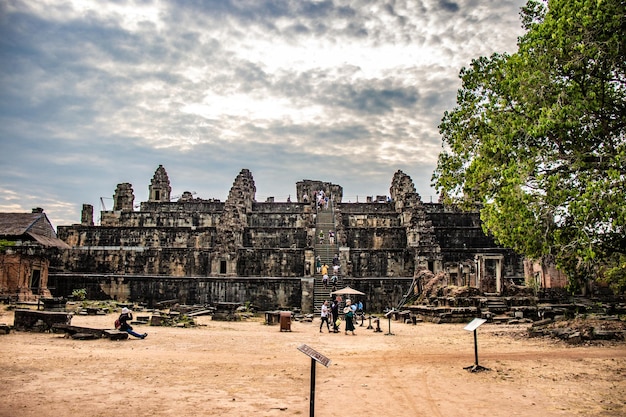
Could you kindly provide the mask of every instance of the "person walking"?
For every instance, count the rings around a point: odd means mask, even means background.
[[[345,335],[347,335],[349,330],[350,332],[351,330],[352,335],[356,335],[354,332],[355,329],[353,320],[355,315],[355,313],[351,305],[351,300],[347,298],[346,303],[346,307],[344,307],[344,315],[346,324],[345,325]]]
[[[120,331],[124,331],[133,336],[141,339],[145,339],[147,337],[148,333],[139,334],[133,331],[133,327],[127,322],[133,319],[132,312],[128,308],[124,307],[118,319],[120,325],[119,328]]]
[[[337,296],[331,305],[331,309],[333,328],[333,332],[338,334],[339,330],[338,322],[339,316],[339,307],[341,300],[342,299],[338,296]]]
[[[316,270],[318,274],[321,272],[322,263],[321,258],[319,255],[316,258],[316,263],[315,261],[316,266]]]
[[[322,305],[321,307],[321,311],[320,315],[321,319],[320,328],[320,333],[322,333],[322,329],[325,322],[329,333],[331,332],[330,328],[329,319],[329,315],[330,313],[327,300],[325,300]]]
[[[330,280],[332,291],[332,292],[336,291],[336,286],[338,281],[338,277],[335,275],[333,275]]]
[[[329,281],[328,268],[328,267],[325,262],[321,268],[322,280],[324,287],[324,289],[327,289],[328,279]]]

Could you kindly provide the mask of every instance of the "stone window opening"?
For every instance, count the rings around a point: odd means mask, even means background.
[[[226,260],[220,260],[220,274],[226,274],[227,272],[227,265]]]
[[[30,287],[33,294],[38,294],[40,289],[41,281],[41,270],[37,269],[33,269],[31,274],[30,283]]]

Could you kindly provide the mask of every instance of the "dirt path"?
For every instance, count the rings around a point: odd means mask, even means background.
[[[319,320],[309,323],[292,322],[292,332],[280,332],[278,326],[265,326],[260,319],[244,322],[215,322],[202,316],[196,329],[138,326],[136,330],[149,332],[148,338],[115,342],[104,339],[82,341],[65,338],[61,334],[12,333],[0,337],[0,389],[2,393],[0,416],[118,416],[122,414],[137,416],[309,416],[311,359],[297,348],[304,343],[331,359],[329,367],[316,364],[315,416],[354,414],[362,417],[401,416],[465,417],[556,416],[626,416],[626,343],[607,343],[603,346],[569,346],[550,340],[521,337],[526,327],[485,324],[478,329],[479,362],[491,371],[471,373],[463,369],[474,363],[473,333],[465,331],[462,324],[392,323],[392,335],[387,335],[387,322],[381,334],[357,326],[357,336],[319,333]],[[115,315],[103,316],[76,316],[71,323],[77,326],[111,328]],[[0,322],[12,324],[12,313],[3,312]]]

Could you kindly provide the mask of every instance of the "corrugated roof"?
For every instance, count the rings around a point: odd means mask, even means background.
[[[57,238],[54,229],[43,212],[36,213],[0,213],[0,236],[7,238],[30,239],[34,240],[44,247],[55,247],[67,249],[71,247],[64,242]],[[41,222],[38,227],[33,227],[39,220],[43,220],[50,228],[50,236],[46,236],[36,232],[42,232]],[[45,226],[42,227],[45,231]]]
[[[53,238],[40,235],[37,235],[33,233],[26,233],[30,236],[43,246],[48,247],[57,247],[63,249],[70,249],[71,247],[63,241],[57,238]]]
[[[5,236],[18,236],[26,234],[29,230],[41,217],[46,215],[43,213],[0,213],[0,235]]]

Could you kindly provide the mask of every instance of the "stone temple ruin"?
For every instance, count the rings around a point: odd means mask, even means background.
[[[423,270],[440,275],[448,285],[475,287],[483,292],[501,293],[506,282],[524,283],[524,260],[512,250],[500,247],[482,231],[478,212],[468,213],[440,203],[423,203],[409,176],[398,170],[393,176],[388,196],[368,197],[366,202],[343,202],[342,186],[323,181],[303,180],[296,184],[296,201],[276,202],[271,198],[264,202],[256,202],[256,186],[251,172],[244,168],[235,179],[226,200],[200,199],[189,191],[173,202],[169,177],[164,167],[158,166],[148,186],[150,197],[135,210],[133,185],[127,183],[117,184],[113,209],[102,211],[100,225],[93,224],[93,205],[83,205],[80,224],[58,227],[58,237],[72,247],[59,253],[51,262],[50,286],[57,295],[68,295],[76,288],[87,288],[90,298],[108,298],[153,304],[173,298],[183,303],[250,302],[264,309],[294,305],[308,312],[329,297],[330,289],[323,287],[315,265],[317,256],[330,267],[337,254],[339,266],[337,288],[349,285],[366,293],[371,308],[378,311],[395,306],[400,299],[420,289],[414,278]],[[320,189],[328,199],[327,207],[319,208],[315,198]],[[330,230],[335,236],[333,243],[328,238]]]

